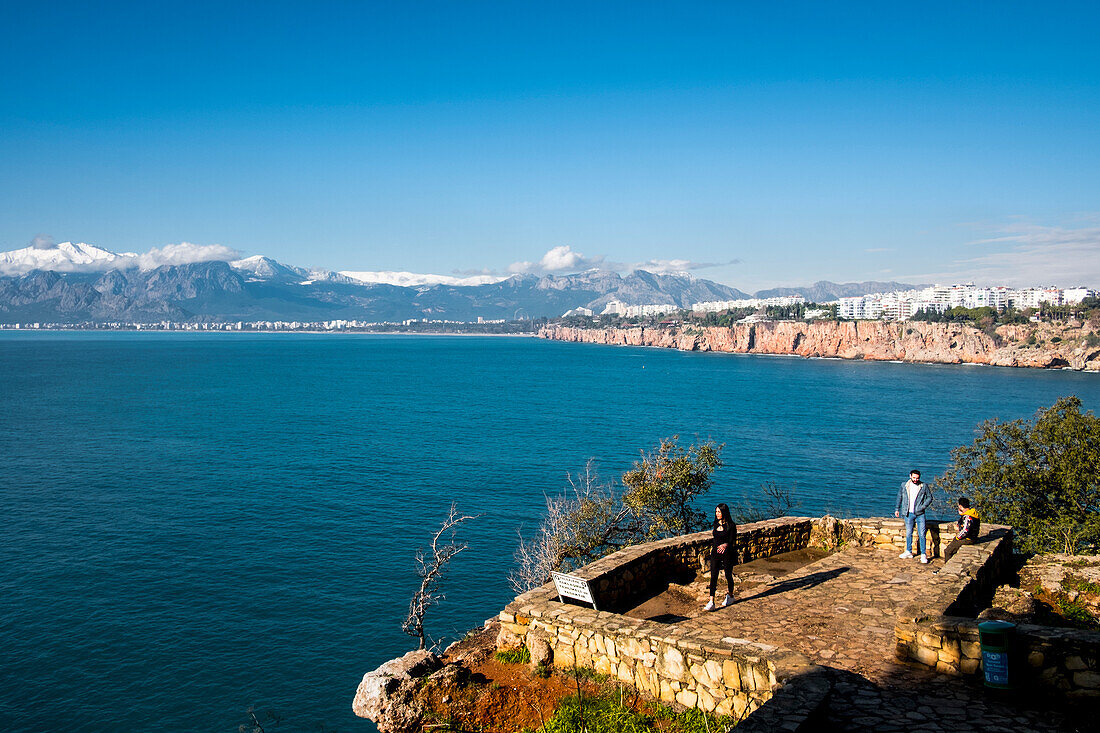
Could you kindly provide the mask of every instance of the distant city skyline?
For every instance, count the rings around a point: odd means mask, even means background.
[[[684,271],[747,291],[828,281],[972,282],[993,285],[1100,286],[1100,49],[1092,37],[1100,12],[1093,3],[925,3],[918,6],[702,3],[523,6],[507,3],[272,3],[226,7],[200,0],[186,5],[52,3],[49,14],[31,5],[6,7],[0,114],[0,252],[70,240],[151,259],[264,255],[289,264],[334,270],[409,272],[455,276],[574,272],[589,267]]]

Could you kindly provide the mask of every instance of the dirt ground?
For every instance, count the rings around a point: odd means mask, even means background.
[[[554,673],[545,678],[537,676],[526,664],[504,664],[495,659],[498,624],[494,623],[449,647],[444,656],[446,675],[433,675],[423,688],[437,724],[450,723],[448,729],[494,731],[493,725],[505,725],[499,730],[511,732],[528,728],[538,730],[553,714],[562,699],[577,692],[577,680]],[[581,685],[585,694],[596,694],[597,688],[591,681],[582,681]]]
[[[709,572],[702,574],[688,584],[670,583],[667,590],[623,612],[626,616],[665,623],[675,623],[701,615],[709,597]],[[817,548],[806,548],[765,558],[760,558],[733,567],[735,589],[731,595],[737,596],[827,556],[830,552]],[[726,592],[726,582],[724,576],[719,576],[716,595],[719,604]]]

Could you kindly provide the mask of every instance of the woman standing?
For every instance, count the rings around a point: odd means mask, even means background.
[[[736,526],[732,520],[729,508],[725,503],[721,503],[716,506],[715,513],[715,522],[712,531],[713,538],[710,565],[710,599],[703,611],[712,611],[716,609],[715,598],[719,569],[720,567],[724,572],[727,584],[727,593],[721,607],[726,607],[732,603],[733,578],[732,569],[736,555]]]

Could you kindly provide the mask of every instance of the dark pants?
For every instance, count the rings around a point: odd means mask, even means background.
[[[723,570],[726,578],[728,593],[732,594],[734,587],[732,569],[735,553],[734,548],[731,543],[724,553],[719,553],[715,550],[712,550],[710,564],[710,595],[714,596],[716,591],[718,578],[719,568]]]
[[[962,545],[974,545],[974,540],[967,538],[962,539],[953,539],[948,545],[945,550],[944,556],[945,562],[951,558],[958,550]]]

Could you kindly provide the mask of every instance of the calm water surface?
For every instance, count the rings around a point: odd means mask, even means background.
[[[399,629],[414,581],[411,558],[453,502],[479,517],[462,534],[470,544],[446,582],[447,601],[426,623],[431,634],[453,637],[496,613],[511,597],[506,578],[519,527],[536,525],[545,494],[560,491],[566,475],[594,456],[605,478],[614,480],[644,448],[671,434],[724,441],[726,462],[709,501],[742,499],[766,480],[795,486],[803,513],[879,514],[891,511],[895,488],[912,466],[934,476],[947,465],[949,448],[971,441],[981,419],[1026,417],[1064,395],[1078,394],[1089,409],[1100,409],[1100,376],[1065,372],[830,361],[578,345],[519,338],[198,334],[0,334],[0,452],[5,470],[0,486],[0,728],[7,730],[150,730],[235,731],[249,705],[277,711],[286,720],[279,729],[371,730],[349,711],[360,676],[411,646]]]

